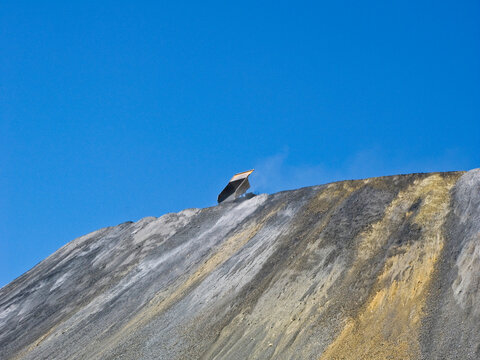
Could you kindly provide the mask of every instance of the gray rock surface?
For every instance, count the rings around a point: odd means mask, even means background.
[[[13,282],[0,289],[0,359],[476,359],[480,358],[480,173],[479,169],[466,172],[412,174],[334,183],[239,200],[204,209],[189,209],[157,218],[151,217],[99,230],[70,242]]]

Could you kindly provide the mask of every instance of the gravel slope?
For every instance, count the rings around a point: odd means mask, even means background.
[[[0,290],[0,359],[476,359],[480,358],[480,173],[478,169],[467,172],[412,174],[333,183],[269,195],[264,194],[205,209],[189,209],[157,218],[152,217],[99,230],[70,242],[23,275]]]

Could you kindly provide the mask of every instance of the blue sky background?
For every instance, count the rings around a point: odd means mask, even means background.
[[[70,240],[102,227],[188,208],[215,205],[217,195],[233,173],[256,167],[251,183],[255,192],[272,192],[333,181],[401,173],[472,169],[480,166],[480,3],[476,1],[277,1],[273,2],[151,1],[1,1],[0,7],[0,287],[11,281]]]

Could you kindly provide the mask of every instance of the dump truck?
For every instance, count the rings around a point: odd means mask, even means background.
[[[254,171],[254,169],[246,171],[242,172],[236,174],[231,178],[229,182],[219,195],[217,200],[219,204],[220,203],[228,201],[232,201],[236,199],[245,193],[250,187],[248,179],[249,175]]]

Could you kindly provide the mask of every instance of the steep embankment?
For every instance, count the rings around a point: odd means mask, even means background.
[[[103,229],[72,241],[31,270],[0,290],[0,358],[5,359],[418,359],[479,359],[480,353],[480,169],[468,172],[414,174],[335,183],[257,197],[204,209],[193,209]]]

